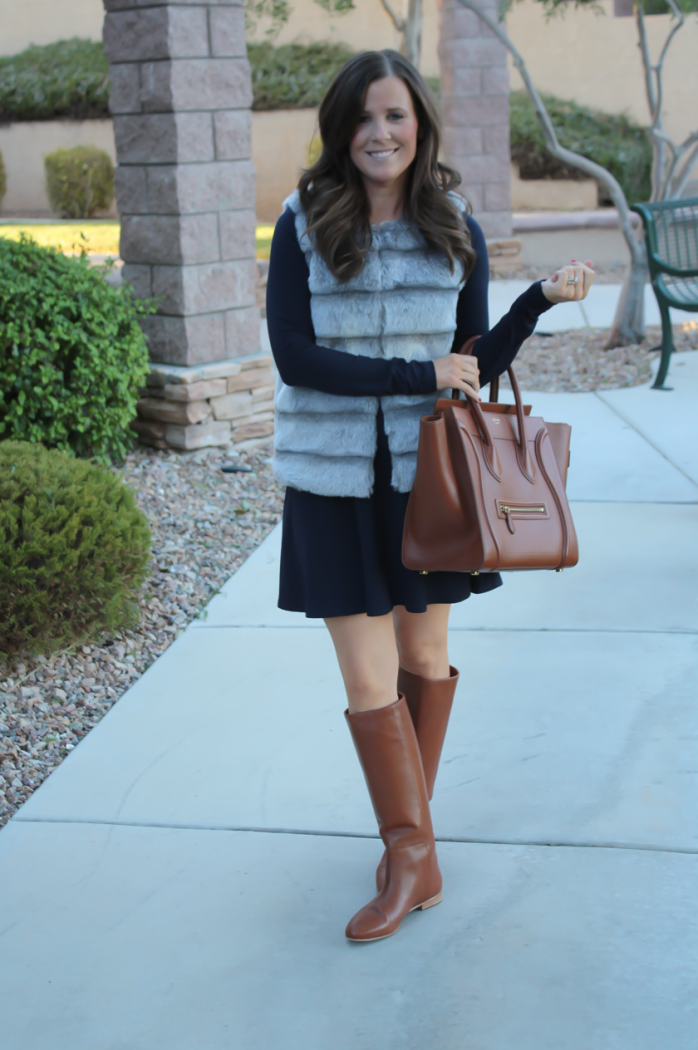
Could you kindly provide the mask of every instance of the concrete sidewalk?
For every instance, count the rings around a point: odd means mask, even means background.
[[[592,328],[611,328],[621,288],[619,284],[593,284],[586,299],[580,302],[557,304],[539,318],[536,332],[550,334],[571,329]],[[492,280],[489,285],[489,310],[491,327],[507,313],[515,299],[529,287],[530,282],[525,280]],[[655,295],[650,284],[645,284],[644,295],[645,323],[649,326],[661,326],[661,319]],[[671,308],[670,312],[673,325],[696,320],[696,314]]]
[[[638,388],[593,394],[529,394],[535,412],[574,424],[569,492],[580,539],[581,565],[565,573],[512,574],[501,589],[453,608],[450,657],[463,673],[432,807],[446,889],[442,906],[407,917],[398,936],[370,946],[344,942],[343,924],[372,894],[373,871],[381,850],[363,780],[342,717],[344,690],[323,625],[276,609],[279,531],[274,532],[192,625],[78,746],[0,834],[0,1001],[3,1050],[656,1050],[694,1050],[698,1039],[698,791],[698,543],[698,353],[673,360],[671,393]]]

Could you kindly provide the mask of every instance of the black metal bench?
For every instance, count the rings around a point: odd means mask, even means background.
[[[673,307],[686,311],[698,312],[698,198],[635,205],[632,210],[640,214],[645,228],[650,276],[659,307],[662,324],[662,337],[660,365],[653,388],[662,388],[668,371],[671,353],[674,349],[669,307]]]

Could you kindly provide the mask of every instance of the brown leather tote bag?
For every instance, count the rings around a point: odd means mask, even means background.
[[[578,563],[578,543],[565,491],[571,428],[565,424],[550,424],[531,414],[531,406],[524,406],[513,369],[508,370],[516,404],[496,403],[498,382],[491,384],[491,403],[481,404],[470,396],[461,401],[456,390],[451,399],[439,398],[432,416],[421,417],[416,477],[408,502],[403,536],[402,559],[406,567],[424,573],[434,571],[455,571],[472,573],[548,569],[560,570]],[[478,337],[473,337],[460,352],[469,352]]]

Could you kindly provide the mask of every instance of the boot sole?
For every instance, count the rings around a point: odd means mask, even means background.
[[[443,898],[442,892],[439,892],[438,894],[424,902],[415,906],[409,910],[408,914],[416,910],[425,910],[442,902]],[[347,937],[346,939],[356,943],[370,943],[388,938],[398,932],[400,925],[396,929],[389,933],[380,935],[375,937],[359,938]]]

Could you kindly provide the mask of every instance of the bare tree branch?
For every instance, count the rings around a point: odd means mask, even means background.
[[[698,159],[698,133],[694,133],[691,137],[696,143],[690,151],[683,164],[681,169],[674,182],[671,195],[673,199],[677,199],[681,198]]]
[[[667,135],[663,136],[667,141],[673,158],[666,171],[660,188],[662,193],[657,199],[661,200],[674,199],[679,195],[675,189],[677,181],[682,180],[686,165],[689,165],[689,174],[694,162],[691,154],[686,160],[682,160],[698,140],[698,131],[690,134],[679,147]],[[680,168],[680,174],[676,174]]]
[[[663,91],[663,65],[673,38],[685,23],[684,15],[676,0],[667,0],[674,22],[664,41],[657,63],[652,64],[646,32],[644,12],[642,2],[638,3],[636,18],[638,30],[638,42],[642,58],[651,123],[648,129],[653,149],[652,180],[652,200],[657,201],[676,198],[683,192],[698,155],[692,148],[698,137],[698,132],[689,135],[681,145],[677,145],[674,139],[665,132],[662,113]]]
[[[653,139],[653,159],[651,176],[652,190],[652,199],[657,199],[665,166],[665,143],[657,132],[662,126],[661,106],[655,81],[656,72],[651,62],[647,37],[643,5],[638,3],[636,11],[636,18],[638,34],[638,43],[641,53],[645,80],[645,84],[648,106],[650,113],[650,126],[648,130]]]
[[[510,53],[532,100],[544,134],[547,150],[566,164],[578,168],[597,180],[606,188],[618,210],[620,223],[632,257],[638,261],[645,261],[644,245],[639,242],[633,231],[630,210],[621,186],[611,173],[595,162],[562,146],[559,142],[548,112],[532,80],[521,54],[511,41],[503,24],[496,21],[473,0],[458,0],[462,5],[471,10],[483,21],[504,45]]]
[[[667,4],[671,9],[673,14],[677,21],[669,33],[663,47],[658,61],[655,67],[659,78],[661,78],[664,60],[667,52],[675,34],[681,29],[685,21],[683,13],[674,0],[666,0]]]
[[[389,0],[381,0],[382,5],[398,33],[402,36],[400,50],[416,68],[419,68],[421,55],[423,20],[423,0],[407,0],[407,14],[403,17],[397,14]]]
[[[658,110],[655,87],[652,76],[653,69],[649,53],[649,48],[646,31],[644,12],[642,5],[638,3],[636,17],[638,32],[639,47],[642,54],[645,83],[648,106],[653,124],[655,121]]]
[[[422,0],[408,0],[408,10],[405,22],[404,41],[404,52],[409,61],[417,68],[419,67],[421,55],[423,16]]]
[[[392,21],[394,26],[399,33],[404,33],[406,28],[406,19],[398,16],[390,4],[389,0],[381,0],[382,5]]]

